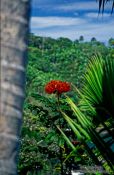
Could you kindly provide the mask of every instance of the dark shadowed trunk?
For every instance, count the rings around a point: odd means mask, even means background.
[[[25,75],[25,68],[27,60],[27,54],[26,56],[27,48],[27,36],[28,32],[29,14],[30,0],[1,0],[1,27],[1,54],[0,77],[0,132],[0,175],[17,175],[17,161],[18,157],[19,139],[22,120],[22,112],[24,97]]]

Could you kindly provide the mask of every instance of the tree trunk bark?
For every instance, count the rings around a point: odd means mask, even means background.
[[[22,122],[22,111],[24,98],[25,76],[25,70],[27,59],[27,42],[29,23],[30,0],[1,0],[1,15],[0,13],[1,20],[1,24],[0,28],[1,32],[1,48],[0,57],[1,61],[0,68],[0,175],[17,175],[17,167],[18,155],[20,135],[20,131]]]

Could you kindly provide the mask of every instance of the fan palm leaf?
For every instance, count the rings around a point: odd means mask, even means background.
[[[84,101],[82,97],[82,99],[80,102],[81,106],[86,106],[86,110],[88,107],[88,111],[91,105],[94,109],[95,108],[97,114],[96,116],[98,120],[98,116],[100,121],[106,121],[109,117],[113,118],[114,114],[114,60],[110,59],[104,59],[100,56],[95,56],[89,63],[88,68],[87,66],[87,71],[84,77],[84,86],[82,90],[82,93],[85,99]]]

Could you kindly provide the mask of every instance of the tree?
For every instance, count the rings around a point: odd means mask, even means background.
[[[91,42],[96,42],[96,38],[94,37],[92,37],[91,40]]]
[[[113,49],[114,45],[114,38],[110,38],[108,42],[110,47],[112,47]]]
[[[79,39],[80,42],[83,42],[84,41],[84,37],[82,36],[80,36]]]
[[[25,75],[25,68],[27,60],[26,56],[27,42],[28,25],[29,17],[29,0],[3,0],[1,3],[1,79],[1,83],[0,114],[0,174],[5,175],[17,175],[17,161],[18,157],[19,139],[22,120],[22,110],[24,98]]]

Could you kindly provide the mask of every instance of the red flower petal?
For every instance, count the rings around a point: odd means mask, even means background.
[[[53,80],[49,82],[48,82],[45,87],[45,92],[49,94],[57,92],[58,94],[62,94],[61,93],[70,91],[70,84],[66,82],[64,82],[57,80]]]

